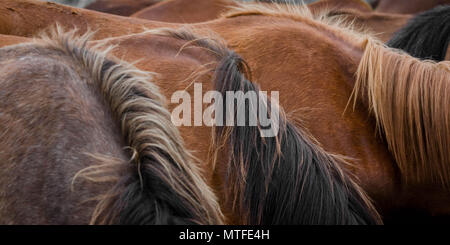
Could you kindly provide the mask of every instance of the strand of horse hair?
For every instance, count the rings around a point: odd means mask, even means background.
[[[446,56],[448,46],[450,43],[450,6],[440,6],[422,13],[414,17],[386,43],[390,47],[400,49],[410,54],[411,56],[422,59],[429,59],[437,61],[443,61]]]
[[[80,37],[75,36],[76,30],[65,33],[59,26],[42,37],[46,45],[64,51],[89,71],[92,76],[93,83],[98,85],[107,105],[109,105],[121,128],[122,134],[130,153],[131,162],[120,162],[107,156],[92,156],[99,162],[99,166],[93,166],[79,172],[76,177],[83,177],[94,181],[111,180],[107,177],[114,171],[120,171],[119,178],[115,179],[115,184],[109,192],[103,195],[93,214],[91,224],[223,224],[223,218],[215,196],[212,191],[202,178],[192,157],[183,146],[182,139],[176,127],[171,123],[170,114],[164,106],[164,97],[159,93],[159,89],[153,84],[151,75],[138,70],[132,66],[123,62],[115,62],[105,57],[110,49],[100,52],[89,49],[87,43],[92,33],[88,33]]]
[[[356,82],[353,93],[354,103],[358,96],[367,97],[369,107],[376,119],[378,127],[384,134],[388,145],[404,177],[405,183],[436,183],[441,184],[445,187],[450,187],[450,68],[450,62],[443,62],[437,63],[430,61],[422,61],[412,57],[401,51],[388,48],[376,41],[368,39],[365,50],[357,71]]]
[[[280,133],[275,137],[260,137],[261,126],[232,126],[228,127],[216,126],[213,147],[222,150],[228,149],[229,162],[226,178],[226,195],[234,205],[233,209],[238,212],[244,224],[376,224],[381,223],[379,216],[364,192],[348,175],[338,164],[345,164],[341,158],[327,153],[304,132],[288,121],[280,108],[280,115],[279,121]],[[219,61],[215,69],[214,83],[216,90],[223,94],[224,100],[226,91],[254,91],[258,94],[259,89],[255,84],[246,79],[249,75],[249,68],[241,57],[227,48],[225,44],[217,37],[212,38],[198,37],[190,30],[185,28],[176,30],[166,28],[151,30],[153,34],[165,35],[188,41],[191,44],[211,50],[215,54]],[[250,111],[250,105],[235,105],[235,115],[237,109],[243,106],[247,108],[246,116],[258,112]],[[271,102],[267,100],[266,110],[270,116]],[[278,119],[271,117],[272,122]]]

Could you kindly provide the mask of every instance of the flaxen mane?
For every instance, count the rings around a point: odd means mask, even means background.
[[[92,78],[92,82],[98,86],[106,103],[110,108],[121,129],[123,140],[130,157],[130,162],[122,162],[107,156],[92,155],[99,164],[81,171],[75,178],[85,178],[92,181],[102,182],[106,181],[114,183],[113,188],[107,193],[103,193],[99,202],[93,214],[91,223],[96,224],[222,224],[222,215],[215,196],[200,175],[195,162],[183,146],[182,140],[177,129],[171,122],[169,113],[164,104],[164,99],[159,90],[152,82],[152,76],[122,62],[113,61],[105,57],[108,51],[98,52],[88,48],[87,43],[91,34],[87,34],[81,37],[75,37],[75,31],[64,33],[59,27],[48,35],[44,35],[43,40],[36,43],[55,49],[63,51],[88,71]]]
[[[421,61],[397,50],[390,49],[375,41],[369,39],[363,56],[358,68],[356,82],[354,90],[355,99],[360,96],[368,97],[369,106],[377,121],[380,128],[384,134],[390,149],[404,177],[406,182],[428,182],[442,184],[448,188],[450,188],[450,62],[435,63],[431,61]]]
[[[414,17],[387,42],[387,46],[394,48],[401,49],[414,57],[422,59],[428,59],[438,61],[444,61],[450,41],[450,6],[439,6],[435,8],[422,13]]]
[[[339,166],[340,158],[327,153],[314,142],[305,132],[288,121],[280,108],[280,118],[270,118],[271,121],[279,125],[279,133],[274,137],[261,137],[261,126],[216,126],[214,147],[219,150],[228,150],[228,168],[224,185],[226,189],[226,194],[244,224],[376,224],[380,222],[377,213],[360,187],[348,177],[347,173]],[[215,76],[213,82],[216,90],[220,92],[226,101],[226,91],[259,92],[258,86],[246,79],[249,73],[249,68],[241,57],[219,42],[204,38],[199,38],[190,31],[184,29],[178,30],[164,29],[151,31],[156,34],[167,35],[184,40],[194,45],[211,50],[215,54],[219,61],[214,70]],[[249,105],[245,104],[235,106],[235,110],[231,113],[237,114],[237,108],[246,108],[246,115],[257,114]],[[265,108],[270,115],[271,102],[267,101]]]

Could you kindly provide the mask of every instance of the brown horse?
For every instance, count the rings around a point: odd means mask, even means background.
[[[321,0],[308,5],[312,12],[320,14],[320,12],[327,11],[331,15],[345,16],[357,28],[370,31],[384,42],[389,40],[395,32],[405,25],[411,17],[410,15],[389,14],[376,12],[371,11],[371,7],[366,2],[359,0]],[[236,2],[231,0],[173,0],[171,1],[166,1],[142,10],[131,16],[150,20],[177,23],[194,23],[212,20],[220,17],[220,15],[236,6]],[[197,6],[203,6],[201,9]]]
[[[44,2],[33,0],[2,0],[0,3],[0,34],[12,35],[30,37],[34,36],[47,27],[53,26],[57,22],[68,28],[78,27],[80,33],[86,33],[89,29],[96,30],[94,38],[99,39],[141,32],[147,28],[159,27],[158,23],[151,23],[147,21],[135,18],[130,18],[66,6],[48,2]]]
[[[371,4],[374,9],[378,12],[392,13],[409,14],[416,14],[433,8],[439,5],[450,4],[450,0],[370,0]]]
[[[437,61],[442,61],[449,58],[447,54],[450,49],[450,5],[446,6],[439,6],[433,9],[424,12],[414,17],[408,21],[407,25],[400,29],[387,43],[387,45],[394,48],[401,49],[415,57],[423,59],[429,59]]]
[[[438,179],[445,166],[426,166],[435,171],[416,171],[429,176],[424,179],[417,177],[417,181],[405,180],[414,178],[407,168],[391,158],[391,153],[381,140],[374,135],[375,121],[367,121],[368,104],[357,107],[351,115],[343,114],[354,83],[353,75],[357,70],[357,66],[366,49],[363,41],[355,43],[353,35],[340,35],[338,30],[321,25],[294,12],[284,11],[255,7],[250,11],[242,11],[228,19],[197,25],[197,29],[203,27],[214,30],[227,40],[228,44],[243,55],[252,68],[253,79],[263,88],[269,91],[276,90],[286,95],[279,101],[289,116],[302,118],[305,126],[328,151],[342,154],[359,160],[350,170],[358,176],[364,188],[376,202],[385,217],[395,216],[397,209],[409,209],[435,215],[448,215],[449,211],[446,204],[450,200],[450,196]],[[125,48],[119,54],[130,60],[142,58],[141,51],[131,54],[124,54],[125,50],[137,49],[139,40],[150,40],[151,36],[138,35],[126,37],[129,48]],[[327,63],[326,67],[332,70],[346,71],[347,77],[331,73],[321,78],[311,74],[322,74],[320,64],[315,69],[307,58],[300,59],[292,54],[302,54],[302,57],[315,57],[316,64]],[[327,61],[318,62],[317,57],[307,53],[312,48],[323,51]],[[372,67],[373,70],[382,70],[388,74],[396,74],[398,69],[395,65],[392,69]],[[335,57],[337,69],[331,68],[329,55],[339,53],[339,57]],[[397,60],[414,60],[420,67],[425,65],[407,56],[395,56]],[[298,108],[312,108],[305,113],[297,112]],[[300,100],[292,101],[288,99],[298,97],[298,92],[302,95]],[[383,47],[379,52],[386,50],[389,55],[396,53]],[[402,77],[388,80],[391,81],[401,81],[408,78]],[[334,33],[331,38],[320,34],[328,32]],[[254,26],[262,24],[267,26],[255,30]],[[280,85],[272,81],[283,81],[286,85]],[[324,30],[312,33],[310,28]],[[293,55],[291,63],[285,58]],[[322,106],[317,109],[317,105],[333,105],[332,107]],[[309,67],[304,72],[298,67]],[[332,86],[329,81],[340,81]],[[237,25],[241,26],[239,30],[234,30]],[[116,43],[125,44],[123,39]],[[421,74],[411,74],[412,78]],[[397,161],[407,162],[403,158]],[[217,170],[220,174],[226,170]],[[265,62],[270,56],[270,63]],[[317,46],[322,42],[325,46]],[[346,30],[342,33],[352,33]],[[278,44],[283,40],[283,46]],[[347,60],[342,66],[342,60]],[[330,125],[336,127],[331,130]],[[446,154],[444,151],[437,154]],[[333,50],[326,51],[329,47]],[[141,69],[146,69],[144,64]],[[224,193],[222,198],[228,195]],[[447,108],[443,107],[444,113]],[[290,39],[290,44],[286,43]],[[377,44],[373,48],[381,45]]]
[[[229,7],[235,6],[235,1],[231,0],[168,0],[147,8],[145,8],[131,16],[133,17],[175,23],[196,23],[215,19],[228,10]]]
[[[363,99],[358,103],[353,112],[343,114],[355,83],[354,74],[358,72],[380,71],[384,74],[396,74],[401,67],[381,64],[370,66],[370,59],[361,59],[370,50],[376,50],[375,54],[380,54],[381,61],[390,56],[388,62],[415,64],[419,68],[415,70],[402,69],[402,74],[410,74],[409,77],[390,77],[388,81],[394,83],[409,84],[410,80],[420,77],[422,71],[427,72],[430,81],[439,86],[437,77],[442,71],[438,69],[446,64],[428,64],[397,53],[371,41],[369,42],[350,31],[323,24],[322,21],[330,19],[315,20],[304,11],[269,9],[259,6],[249,5],[238,13],[230,14],[228,18],[193,26],[201,33],[209,33],[210,28],[226,40],[229,47],[232,47],[244,57],[252,69],[252,80],[258,83],[263,90],[280,91],[280,103],[289,119],[302,118],[302,124],[294,125],[306,127],[326,151],[351,157],[353,165],[341,165],[358,177],[362,186],[369,194],[383,215],[388,217],[395,214],[396,209],[408,209],[420,210],[433,215],[449,214],[448,205],[450,198],[448,193],[436,179],[436,173],[446,173],[445,166],[421,165],[418,159],[411,160],[418,172],[426,176],[414,176],[409,168],[399,162],[403,160],[397,154],[394,140],[390,139],[391,152],[382,139],[392,134],[383,132],[381,139],[374,134],[376,118],[368,117],[369,101]],[[173,56],[163,56],[164,65],[155,65],[155,54],[165,53],[165,49],[151,49],[151,40],[155,40],[161,48],[168,44],[167,40],[161,40],[150,33],[144,34],[132,35],[106,40],[120,47],[113,53],[129,61],[141,60],[135,65],[144,70],[157,71],[163,78],[159,84],[164,90],[171,90],[173,86],[167,86],[172,81],[183,81],[189,76],[180,76],[178,80],[172,80],[179,70],[177,65],[165,71],[178,52],[173,52]],[[184,139],[193,150],[199,150],[196,156],[205,161],[209,159],[207,152],[211,143],[210,131],[201,127],[181,127],[181,131]],[[218,164],[211,178],[222,204],[228,195],[226,182],[227,164]],[[239,223],[240,218],[249,218],[233,212],[232,205],[225,205],[224,210],[229,219]],[[361,60],[368,62],[369,70],[357,69]],[[420,146],[406,145],[416,152],[421,151]],[[429,135],[429,140],[437,140],[436,135]],[[411,101],[417,100],[418,95],[412,95]],[[419,110],[410,105],[410,111]],[[447,150],[435,154],[447,154]],[[408,142],[424,139],[416,138]],[[442,106],[444,112],[449,108]],[[394,103],[390,106],[402,106]],[[384,128],[382,119],[380,128]],[[164,80],[165,75],[171,79]],[[395,162],[393,156],[399,157]],[[436,68],[436,72],[428,71]]]
[[[5,0],[0,3],[0,34],[4,34],[31,37],[37,34],[41,30],[53,25],[55,21],[69,28],[76,26],[81,33],[87,32],[89,28],[96,31],[94,38],[99,39],[142,32],[146,28],[148,29],[166,26],[177,27],[167,23],[152,22],[133,18],[124,18],[119,16],[106,14],[50,3],[45,3],[33,0]],[[346,16],[349,21],[354,22],[355,28],[365,29],[375,34],[383,41],[387,41],[392,37],[393,33],[405,25],[408,20],[411,16],[407,15],[399,15],[375,13],[364,11],[366,5],[362,4],[355,5],[355,0],[324,0],[310,5],[312,11],[319,13],[325,9],[331,10],[330,15],[335,15]],[[169,10],[159,21],[169,18],[174,22],[183,22]],[[203,12],[194,12],[190,11],[185,13],[184,20],[192,18],[201,18]],[[237,4],[230,0],[228,3]],[[211,20],[207,18],[203,20]]]
[[[86,6],[85,8],[91,10],[112,14],[124,16],[129,16],[145,8],[155,4],[162,0],[97,0],[92,3]]]
[[[74,32],[63,34],[59,30],[51,36],[26,44],[0,48],[1,77],[0,107],[1,157],[3,165],[0,172],[0,224],[79,224],[84,223],[119,224],[221,224],[223,219],[214,194],[205,183],[195,162],[183,145],[177,129],[171,123],[169,113],[164,106],[164,99],[152,81],[152,76],[137,69],[128,64],[106,58],[105,53],[86,48],[89,35],[78,38],[73,36]],[[27,40],[12,38],[9,42]],[[5,40],[11,37],[1,36]]]
[[[223,13],[228,11],[230,8],[235,7],[237,1],[231,0],[169,0],[144,9],[130,16],[140,18],[150,20],[178,23],[195,23],[207,21],[219,18]],[[319,11],[322,9],[335,9],[348,8],[355,9],[366,12],[373,10],[367,3],[361,0],[323,0],[310,4],[309,7],[314,11]]]

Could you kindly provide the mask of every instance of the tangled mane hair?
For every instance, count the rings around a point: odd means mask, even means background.
[[[359,65],[353,95],[355,101],[360,96],[368,100],[369,108],[375,117],[379,128],[384,134],[389,147],[401,171],[406,183],[433,183],[440,184],[447,188],[450,187],[450,70],[450,62],[437,63],[430,61],[421,61],[399,50],[391,49],[376,41],[368,39],[364,54]]]
[[[203,179],[191,155],[184,147],[182,139],[176,127],[171,123],[170,114],[165,106],[164,98],[160,93],[158,87],[152,83],[153,78],[151,74],[139,70],[127,63],[107,58],[110,47],[100,51],[88,47],[88,41],[94,33],[90,32],[80,37],[75,34],[76,30],[67,33],[58,26],[41,36],[41,40],[37,40],[38,44],[64,52],[89,73],[92,79],[90,82],[97,86],[121,129],[122,137],[126,145],[125,149],[130,157],[129,162],[103,155],[91,155],[99,164],[87,168],[79,172],[73,179],[82,178],[96,182],[111,182],[113,187],[106,193],[102,194],[92,216],[91,224],[223,224],[223,218],[215,196]]]
[[[345,35],[338,35],[343,39],[349,41],[357,41],[361,42],[365,40],[370,33],[370,31],[366,29],[357,28],[348,16],[337,14],[334,13],[335,9],[328,7],[324,7],[313,11],[305,4],[300,5],[292,4],[283,4],[275,3],[271,4],[245,3],[241,3],[237,2],[234,6],[229,7],[229,11],[225,12],[222,16],[226,18],[231,18],[240,16],[257,15],[285,18],[307,23],[312,26],[326,30],[333,29],[331,30],[338,31],[333,34],[341,33],[345,33]]]
[[[295,126],[287,119],[282,110],[278,105],[274,107],[281,113],[279,118],[270,118],[271,122],[279,124],[279,133],[273,137],[261,137],[261,126],[214,126],[215,131],[213,145],[216,155],[220,151],[226,151],[228,156],[227,169],[224,186],[228,204],[232,203],[233,211],[240,215],[243,224],[376,224],[381,223],[379,216],[364,192],[349,176],[340,166],[343,162],[342,158],[325,152],[305,131]],[[263,105],[270,116],[271,101],[262,98],[258,86],[247,79],[250,70],[243,59],[236,53],[228,49],[226,45],[217,38],[198,37],[190,30],[184,28],[179,30],[167,29],[152,30],[153,34],[164,35],[183,40],[190,44],[209,50],[217,57],[218,63],[214,69],[214,77],[213,82],[216,90],[222,94],[225,101],[227,91],[240,91],[244,92],[253,91],[259,94],[258,101],[262,100]],[[262,117],[246,102],[234,106],[235,110],[231,112],[236,115],[238,108],[246,107],[246,115],[252,114]],[[227,116],[227,109],[223,108],[223,119]]]
[[[448,46],[450,43],[450,6],[440,6],[424,12],[414,17],[387,42],[387,46],[394,48],[401,49],[414,57],[422,59],[429,59],[437,61],[443,61],[445,58]]]

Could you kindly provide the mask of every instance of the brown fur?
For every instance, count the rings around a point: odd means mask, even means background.
[[[375,0],[375,10],[378,12],[392,13],[411,14],[416,14],[433,8],[439,5],[450,4],[450,0]]]
[[[279,122],[280,126],[280,131],[278,135],[272,138],[258,139],[260,134],[259,127],[221,127],[214,127],[212,151],[215,155],[211,158],[217,160],[221,151],[229,152],[228,160],[223,158],[219,160],[221,164],[226,164],[228,185],[224,188],[227,195],[227,202],[231,204],[233,210],[241,215],[241,223],[246,224],[375,224],[382,223],[377,212],[364,192],[348,175],[340,166],[346,164],[342,157],[330,154],[323,150],[303,129],[294,127],[277,104],[276,108],[281,111],[280,118],[270,118]],[[226,47],[223,41],[217,41],[217,37],[199,37],[190,30],[156,29],[148,32],[153,34],[167,36],[186,41],[190,45],[198,46],[211,51],[220,61],[215,70],[214,82],[217,90],[223,94],[234,89],[245,92],[253,86],[257,92],[258,88],[245,78],[243,72],[249,76],[249,67],[245,68],[245,61],[239,61],[239,57]],[[262,145],[266,148],[260,152],[253,152]],[[344,191],[339,189],[342,183]],[[250,109],[248,113],[255,113]],[[264,170],[255,170],[260,167]],[[280,194],[284,192],[289,195]]]
[[[58,187],[49,186],[44,189],[35,183],[35,188],[48,199],[54,195],[64,197],[63,193],[72,198],[51,203],[33,201],[33,196],[25,197],[17,193],[14,197],[10,194],[14,186],[25,185],[14,178],[3,178],[2,191],[0,206],[3,216],[2,223],[83,223],[92,214],[92,223],[153,224],[181,223],[222,224],[222,216],[214,195],[203,180],[189,153],[185,150],[177,129],[170,123],[170,114],[164,107],[164,101],[157,88],[151,83],[149,73],[142,72],[125,63],[117,64],[106,59],[107,48],[102,54],[86,48],[86,43],[91,34],[78,38],[74,36],[75,30],[64,35],[59,29],[33,44],[29,45],[34,52],[52,59],[53,52],[63,56],[69,63],[74,63],[73,69],[85,75],[86,82],[100,94],[101,101],[110,108],[105,115],[117,120],[110,125],[106,133],[118,133],[114,130],[116,125],[120,127],[122,134],[116,134],[110,144],[97,134],[87,131],[88,136],[78,127],[83,127],[83,116],[72,123],[63,121],[63,128],[72,126],[79,138],[75,137],[69,144],[74,147],[79,143],[89,148],[74,148],[74,152],[67,152],[62,160],[51,158],[41,158],[23,144],[24,150],[30,151],[26,156],[18,155],[14,158],[14,151],[8,147],[8,137],[13,137],[11,123],[3,131],[4,154],[11,154],[9,159],[15,159],[11,164],[15,166],[29,156],[34,168],[46,169],[41,163],[56,164],[62,167],[62,163],[78,164],[69,169],[58,169],[65,172],[56,182]],[[78,189],[78,179],[88,180],[84,192],[76,191],[72,195],[69,188],[74,176],[73,187]],[[51,177],[55,170],[49,168],[48,172],[32,175],[29,181]],[[43,124],[40,129],[33,123],[29,129],[45,135],[52,126]],[[68,147],[63,144],[53,149],[42,148],[43,155],[61,154],[59,147]],[[112,151],[98,151],[91,145],[111,145],[110,149],[119,148]],[[55,131],[54,135],[71,140],[69,131]],[[79,203],[90,198],[91,204],[81,213]],[[122,152],[122,143],[126,146],[131,157],[131,161],[126,160],[126,153],[118,154]],[[1,175],[15,176],[12,168],[5,168]],[[57,77],[49,82],[60,81],[71,81],[67,78]],[[16,45],[4,50],[11,53],[15,51]],[[55,216],[45,219],[42,211]],[[39,122],[39,118],[31,117],[30,122]],[[32,213],[25,219],[22,215],[28,211]],[[58,209],[71,211],[61,215]],[[17,74],[16,84],[20,84],[21,77]],[[92,211],[92,203],[97,203],[96,209]],[[51,99],[47,96],[42,96],[40,100]],[[4,85],[4,91],[18,92],[10,90]],[[73,170],[83,168],[76,175]],[[20,118],[16,118],[15,123],[20,125]],[[92,188],[99,184],[104,189]],[[21,205],[12,205],[16,199]],[[89,111],[89,104],[82,107]],[[28,167],[23,174],[30,174]],[[35,211],[29,210],[31,203]],[[77,81],[75,87],[83,84]],[[54,123],[60,122],[56,116]],[[3,160],[9,155],[1,155]],[[48,111],[56,114],[61,111]],[[72,96],[80,96],[77,92]]]
[[[363,12],[370,12],[373,10],[371,6],[366,2],[361,0],[322,0],[311,3],[307,6],[314,12],[317,9],[326,9],[330,10],[347,9],[352,9],[357,10]]]
[[[265,91],[278,90],[282,96],[280,102],[290,118],[301,118],[305,125],[328,152],[338,153],[352,158],[353,167],[345,166],[359,178],[364,188],[376,202],[377,207],[387,216],[391,217],[399,209],[406,207],[425,211],[435,215],[449,213],[446,203],[450,200],[441,187],[430,184],[412,185],[402,186],[400,173],[385,143],[374,134],[375,120],[367,117],[367,107],[359,105],[354,112],[343,114],[355,82],[354,75],[364,51],[365,37],[353,31],[349,32],[347,28],[334,28],[307,17],[295,16],[295,10],[282,15],[276,11],[262,11],[257,15],[253,14],[249,15],[238,14],[234,17],[196,25],[198,32],[204,34],[210,29],[218,33],[227,41],[228,45],[244,56],[252,69],[253,78]],[[158,73],[166,75],[159,85],[166,88],[166,94],[170,95],[174,90],[188,86],[185,81],[173,88],[173,81],[183,81],[191,74],[182,67],[187,61],[177,60],[168,57],[182,58],[177,50],[165,49],[163,53],[150,49],[154,45],[174,45],[178,42],[161,39],[150,35],[140,34],[110,40],[112,44],[119,44],[122,48],[117,54],[131,61],[141,59],[138,66],[146,70],[158,69]],[[206,139],[211,136],[208,129],[187,127],[182,129],[183,136],[192,145],[192,149],[200,149],[197,157],[207,160],[210,141],[198,141],[199,137]],[[225,180],[226,167],[219,164],[212,174],[212,184],[219,195],[222,204],[227,196],[222,186]],[[240,224],[240,217],[227,206],[223,210],[230,223]],[[165,69],[150,64],[155,59],[177,62],[178,66],[164,61]],[[189,60],[203,60],[203,64],[211,62],[191,53],[194,49],[187,49]],[[323,69],[323,64],[327,64],[328,69]],[[209,87],[205,80],[202,86]],[[179,76],[173,74],[176,69]]]
[[[140,18],[150,20],[178,23],[195,23],[212,20],[220,17],[223,13],[228,11],[232,7],[236,6],[239,1],[233,0],[169,0],[142,10],[132,15],[132,17]],[[367,3],[361,0],[323,0],[310,4],[309,6],[313,12],[328,9],[336,10],[339,9],[356,9],[365,12],[373,10]],[[270,3],[258,3],[264,5],[266,4],[271,5]]]
[[[397,14],[384,13],[376,12],[363,12],[353,9],[345,8],[347,9],[339,9],[331,10],[330,15],[343,17],[347,21],[353,25],[355,29],[361,30],[365,30],[369,31],[372,35],[379,39],[383,42],[386,42],[391,39],[395,32],[402,28],[412,17],[411,15]]]
[[[123,16],[129,16],[145,8],[155,4],[162,0],[95,0],[94,2],[86,6],[85,8],[91,10],[112,14]]]
[[[144,9],[130,16],[140,18],[150,20],[178,23],[197,23],[212,20],[217,18],[231,6],[234,6],[234,0],[168,0]]]
[[[51,2],[47,2],[32,0],[2,0],[0,3],[0,34],[12,35],[28,37],[35,36],[44,30],[53,27],[56,22],[67,29],[78,28],[79,34],[83,34],[90,30],[97,30],[93,39],[99,39],[141,32],[146,28],[160,27],[158,24],[151,24],[147,21],[135,18],[129,18],[82,9],[56,4]]]
[[[358,177],[363,188],[375,202],[376,206],[385,218],[396,218],[395,214],[400,210],[409,210],[404,217],[418,223],[416,213],[409,212],[417,210],[427,215],[435,215],[450,214],[449,206],[450,196],[441,186],[431,183],[410,184],[405,185],[396,163],[382,138],[373,133],[377,121],[372,117],[368,117],[368,106],[358,102],[354,111],[343,114],[355,82],[354,76],[365,49],[365,43],[354,40],[345,30],[331,28],[306,18],[291,19],[288,15],[273,16],[260,14],[261,15],[242,15],[195,25],[199,33],[206,33],[209,28],[225,39],[228,45],[245,58],[252,70],[252,79],[264,90],[280,90],[280,104],[284,109],[288,118],[301,119],[305,128],[309,130],[326,151],[336,153],[350,157],[354,167],[344,166]],[[143,70],[159,72],[160,76],[156,82],[166,96],[170,96],[174,91],[190,87],[186,79],[194,71],[201,69],[202,64],[210,63],[212,58],[198,48],[185,49],[179,54],[179,48],[184,45],[178,41],[149,34],[137,34],[104,40],[119,47],[112,53],[130,62],[140,61],[135,65]],[[211,136],[210,129],[202,127],[181,127],[180,131],[189,148],[203,162],[207,162]],[[219,195],[221,206],[226,197],[221,186],[224,181],[225,168],[219,164],[214,172],[210,166],[202,166],[207,180]],[[239,224],[239,216],[232,213],[227,207],[223,209],[229,223]],[[164,26],[169,27],[179,26],[167,23],[147,22],[148,28]],[[199,81],[203,83],[204,90],[209,89],[210,77],[202,76]],[[26,22],[30,28],[39,29],[42,22],[30,22]],[[77,20],[70,15],[66,15],[64,24],[69,28],[72,19]],[[129,34],[123,25],[117,27],[114,31]],[[47,9],[47,14],[53,16],[58,12]],[[112,26],[106,25],[100,31],[107,30]],[[95,21],[95,15],[91,15],[90,21]]]

